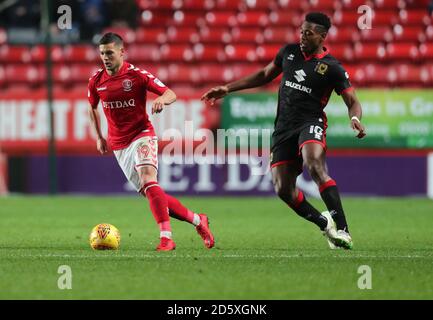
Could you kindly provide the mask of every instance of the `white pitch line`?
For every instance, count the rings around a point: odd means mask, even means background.
[[[209,259],[225,258],[232,259],[241,259],[245,258],[250,259],[268,259],[291,258],[326,258],[349,259],[423,259],[433,259],[433,256],[409,255],[343,255],[324,256],[322,255],[269,255],[217,255],[213,256],[209,255],[175,255],[177,254],[169,255],[156,255],[146,254],[138,255],[124,254],[116,255],[118,254],[96,255],[79,255],[57,254],[22,254],[20,255],[7,255],[11,258],[78,258],[103,259],[107,258],[111,259],[116,258],[147,258],[151,259],[155,258],[160,259],[170,259],[179,258],[188,259],[192,258]]]

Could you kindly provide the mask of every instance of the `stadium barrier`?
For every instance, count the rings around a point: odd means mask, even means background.
[[[363,111],[363,122],[367,129],[367,137],[362,140],[354,139],[354,134],[349,125],[347,108],[340,96],[333,94],[325,109],[329,126],[326,132],[328,146],[340,148],[408,148],[412,149],[433,148],[433,92],[429,90],[403,89],[394,90],[358,89],[356,93],[361,103]],[[225,129],[273,128],[278,100],[277,93],[258,93],[254,94],[232,94],[225,99],[222,105],[222,115],[221,127]]]
[[[328,166],[330,174],[337,181],[341,194],[356,196],[415,196],[426,197],[433,187],[432,181],[433,163],[432,156],[417,154],[406,155],[386,154],[334,154],[328,156]],[[269,171],[261,175],[253,173],[255,168],[254,164],[242,164],[238,162],[233,164],[194,164],[168,163],[159,157],[159,181],[164,190],[170,193],[182,195],[227,196],[233,195],[260,196],[275,196]],[[94,156],[62,155],[57,158],[58,193],[123,194],[134,194],[135,192],[127,181],[113,156]],[[14,165],[16,172],[11,172],[10,178],[15,180],[15,185],[23,186],[21,190],[9,190],[13,192],[19,192],[45,194],[49,192],[49,182],[47,178],[49,174],[48,156],[31,156],[20,162],[20,166]],[[309,196],[319,196],[318,189],[305,172],[298,180],[298,186]]]
[[[329,129],[327,133],[329,170],[343,194],[381,196],[433,196],[433,157],[428,154],[433,144],[433,93],[421,90],[401,90],[397,91],[357,90],[364,110],[363,122],[367,125],[368,137],[364,140],[357,140],[350,129],[346,109],[340,97],[334,95],[327,108]],[[59,193],[127,193],[132,191],[112,156],[97,156],[95,145],[87,115],[87,100],[82,94],[64,92],[55,96],[54,106],[55,114],[56,149],[59,155],[57,163]],[[13,162],[15,156],[25,160],[19,161],[8,170],[9,181],[15,181],[12,192],[48,193],[49,170],[47,157],[48,135],[47,106],[43,93],[33,95],[0,97],[0,144]],[[272,129],[277,101],[275,93],[258,93],[254,94],[231,95],[223,101],[221,119],[217,107],[207,107],[199,98],[199,94],[179,98],[175,105],[169,107],[161,114],[150,116],[158,135],[173,129],[186,134],[187,120],[194,125],[193,131],[199,129],[242,129],[251,135],[251,129]],[[184,160],[175,164],[160,160],[159,178],[167,192],[182,194],[225,195],[274,195],[269,172],[258,171],[253,163],[215,163],[200,164],[194,161],[188,161],[189,154],[175,154]],[[318,196],[317,188],[305,174],[298,182],[300,187],[309,195]],[[251,140],[235,139],[236,144]],[[179,138],[185,143],[185,134]],[[105,129],[105,119],[101,117]]]

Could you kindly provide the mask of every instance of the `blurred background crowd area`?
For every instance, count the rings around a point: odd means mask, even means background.
[[[429,87],[433,86],[433,31],[432,20],[433,0],[312,0],[306,1],[278,0],[76,0],[72,1],[52,1],[51,19],[52,23],[53,46],[51,51],[53,62],[54,89],[84,90],[90,75],[100,67],[98,52],[95,46],[101,34],[110,31],[119,33],[125,39],[127,58],[130,62],[155,74],[173,89],[184,91],[202,89],[239,78],[257,70],[273,60],[279,48],[287,42],[298,42],[300,26],[306,13],[312,11],[320,11],[328,14],[332,19],[333,25],[325,42],[332,54],[344,64],[355,86],[362,87]],[[24,0],[5,0],[0,5],[0,89],[5,90],[42,90],[46,79],[44,37],[40,30],[41,8],[40,1]],[[63,4],[72,8],[72,29],[60,30],[56,23],[61,14],[56,11]],[[356,23],[362,14],[357,12],[360,5],[368,5],[372,10],[373,16],[371,29],[361,30]],[[272,91],[278,87],[278,81],[274,81],[267,88]]]

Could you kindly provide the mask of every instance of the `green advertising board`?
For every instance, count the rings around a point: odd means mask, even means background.
[[[363,117],[362,121],[366,128],[367,136],[361,140],[357,139],[351,128],[346,105],[341,97],[334,93],[325,109],[328,119],[327,142],[330,147],[347,148],[433,148],[433,90],[389,89],[378,90],[358,89],[356,93],[363,108]],[[231,94],[225,98],[222,104],[222,128],[247,131],[256,134],[257,130],[252,131],[249,129],[264,129],[273,130],[277,104],[277,93],[253,93],[249,94]]]

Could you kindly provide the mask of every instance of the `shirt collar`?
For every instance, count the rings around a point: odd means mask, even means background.
[[[323,52],[319,54],[315,54],[309,55],[308,56],[303,52],[301,51],[306,61],[310,60],[314,58],[321,59],[326,56],[329,52],[329,50],[325,47],[323,47]]]

